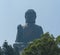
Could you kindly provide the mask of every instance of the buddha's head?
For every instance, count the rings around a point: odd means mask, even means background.
[[[26,23],[35,23],[36,16],[36,12],[32,9],[30,9],[26,11],[25,15]]]

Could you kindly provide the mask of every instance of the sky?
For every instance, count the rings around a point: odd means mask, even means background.
[[[29,9],[34,9],[35,10],[37,15],[36,22],[37,25],[42,26],[44,33],[49,32],[49,33],[54,35],[56,38],[59,34],[60,36],[60,0],[0,0],[0,45],[1,47],[3,43],[6,39],[7,40],[9,44],[13,44],[15,42],[17,30],[17,26],[20,25],[18,24],[25,25],[25,16],[24,18],[25,12]]]

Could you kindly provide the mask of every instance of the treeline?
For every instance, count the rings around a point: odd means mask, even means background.
[[[0,46],[0,55],[17,55],[17,53],[15,49],[10,45],[9,45],[7,41],[5,41],[2,46],[1,48]]]
[[[41,36],[41,38],[35,40],[30,44],[29,44],[27,48],[25,48],[22,54],[23,55],[60,55],[60,37],[59,35],[56,39],[52,34],[51,36],[48,32],[44,34]]]
[[[27,47],[22,51],[22,55],[60,55],[60,36],[56,36],[58,37],[56,38],[52,35],[47,32],[48,33],[43,34],[41,37],[41,38],[34,40],[33,39],[33,43],[32,41],[28,46],[29,47]],[[9,45],[7,41],[4,42],[2,47],[0,47],[0,55],[18,55],[16,50],[10,45]]]

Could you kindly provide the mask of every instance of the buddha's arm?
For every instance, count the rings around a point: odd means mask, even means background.
[[[39,30],[40,34],[40,36],[44,33],[43,30],[44,29],[40,26]]]
[[[22,41],[23,29],[21,25],[20,24],[17,28],[17,31],[16,42],[21,42]]]

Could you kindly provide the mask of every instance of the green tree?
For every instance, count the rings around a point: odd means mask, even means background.
[[[8,45],[8,42],[5,41],[3,45],[3,49],[2,47],[3,53],[5,55],[15,55],[14,52],[14,50],[11,45]]]
[[[59,49],[56,43],[56,41],[53,35],[51,35],[47,32],[48,33],[43,34],[40,39],[34,40],[33,43],[29,44],[27,48],[25,48],[22,54],[23,55],[59,55],[60,53],[59,54],[60,48]]]
[[[0,55],[3,55],[1,47],[0,48]]]
[[[59,44],[60,44],[60,34],[56,39],[56,43]]]
[[[59,49],[58,51],[59,55],[60,55],[60,37],[59,35],[56,39],[56,43]]]

